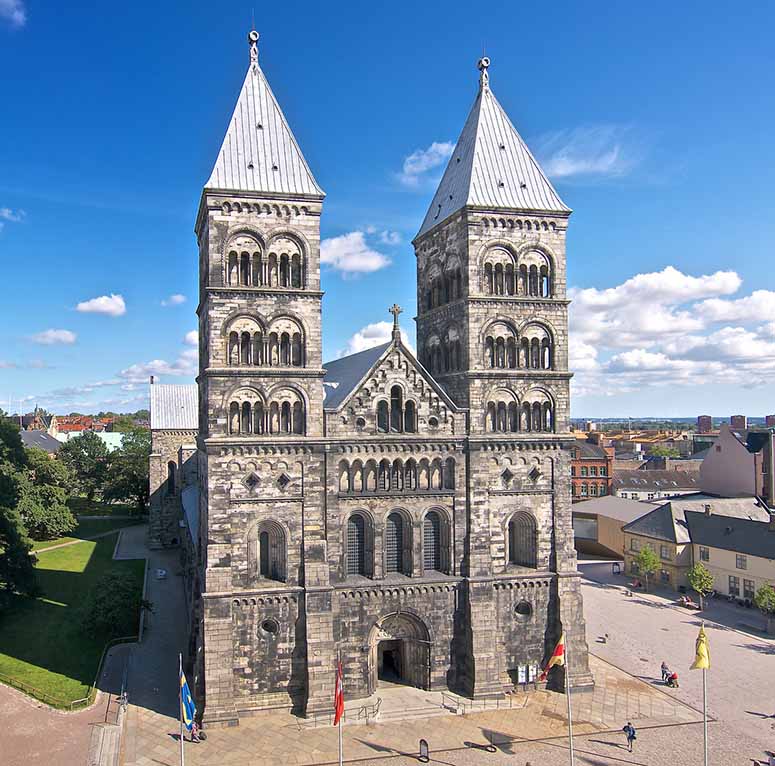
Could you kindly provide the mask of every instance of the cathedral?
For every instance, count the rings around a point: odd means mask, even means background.
[[[196,387],[151,385],[153,435],[151,543],[182,546],[189,612],[188,661],[205,722],[230,724],[269,708],[284,708],[308,715],[333,708],[336,663],[342,661],[346,700],[366,699],[386,680],[431,690],[450,690],[473,699],[498,698],[516,685],[532,682],[564,631],[569,662],[569,682],[576,688],[592,686],[571,522],[568,341],[565,244],[570,209],[563,203],[492,92],[487,57],[478,62],[478,90],[453,153],[413,243],[417,269],[417,359],[400,337],[396,304],[390,342],[331,362],[322,361],[320,226],[324,196],[258,63],[258,33],[250,32],[248,69],[212,173],[203,190],[195,227],[199,250],[199,373]],[[562,668],[549,677],[562,687]]]

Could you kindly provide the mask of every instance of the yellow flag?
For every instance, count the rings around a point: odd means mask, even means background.
[[[700,628],[699,634],[696,640],[696,654],[694,662],[690,667],[690,669],[709,669],[710,665],[709,646],[707,637],[704,630],[704,623]]]

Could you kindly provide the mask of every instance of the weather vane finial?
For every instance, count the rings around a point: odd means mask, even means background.
[[[394,303],[392,307],[388,310],[393,316],[393,323],[392,336],[394,340],[400,340],[400,330],[398,322],[398,318],[399,314],[403,311],[401,307]]]
[[[484,89],[489,87],[489,76],[488,69],[490,65],[490,58],[484,55],[479,61],[477,66],[480,71],[480,87]]]
[[[258,65],[258,51],[257,46],[259,38],[259,33],[253,29],[248,33],[248,40],[250,48],[250,59],[251,63],[254,67]]]

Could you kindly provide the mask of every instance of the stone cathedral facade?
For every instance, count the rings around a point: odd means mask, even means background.
[[[197,466],[199,501],[193,576],[190,660],[206,722],[232,722],[263,709],[290,706],[305,714],[332,709],[336,658],[342,658],[346,699],[367,698],[385,680],[480,697],[498,697],[544,662],[564,630],[574,685],[590,685],[583,613],[571,525],[569,399],[565,240],[569,213],[490,90],[487,58],[480,61],[479,91],[448,166],[414,242],[417,265],[417,359],[401,341],[395,305],[393,339],[381,346],[325,364],[321,354],[320,222],[324,198],[258,62],[257,33],[251,33],[248,71],[213,171],[203,190],[196,226],[200,278]]]

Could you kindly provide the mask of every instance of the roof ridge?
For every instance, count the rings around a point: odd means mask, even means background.
[[[469,206],[497,209],[568,214],[572,211],[562,201],[546,175],[488,84],[489,78],[480,81],[480,87],[418,233],[419,237],[463,208]]]
[[[324,197],[324,192],[316,181],[264,72],[258,63],[256,53],[248,68],[212,171],[204,188],[302,196]]]

